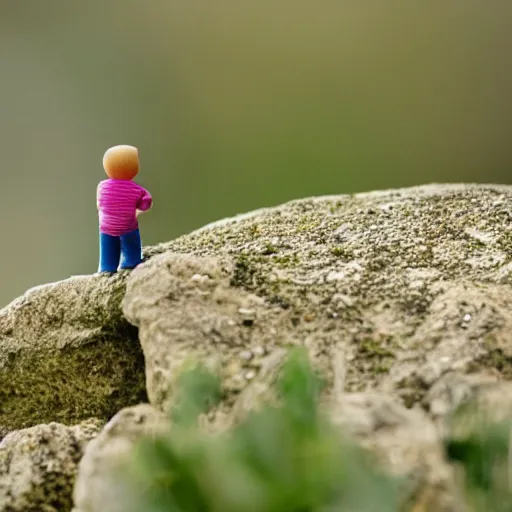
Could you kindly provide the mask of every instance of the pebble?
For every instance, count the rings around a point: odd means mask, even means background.
[[[207,275],[198,274],[194,274],[191,278],[192,281],[196,281],[203,282],[207,281],[209,278],[209,276]]]
[[[252,353],[257,356],[263,356],[265,353],[265,349],[261,346],[257,346],[252,349]]]
[[[241,352],[240,355],[241,358],[248,361],[248,360],[252,359],[253,355],[253,353],[252,352],[248,350],[245,350]]]
[[[328,282],[337,281],[341,280],[345,278],[345,274],[342,272],[331,272],[327,275],[326,280]]]

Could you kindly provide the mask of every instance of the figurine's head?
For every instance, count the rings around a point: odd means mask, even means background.
[[[112,179],[129,180],[133,179],[139,173],[139,165],[138,148],[128,145],[119,145],[109,148],[106,152],[103,158],[103,166],[108,177]]]

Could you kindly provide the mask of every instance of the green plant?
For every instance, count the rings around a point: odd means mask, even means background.
[[[145,489],[143,500],[133,504],[133,510],[148,512],[332,512],[340,510],[354,512],[393,512],[397,510],[398,481],[380,472],[366,453],[343,437],[322,415],[318,407],[318,400],[323,384],[310,367],[305,351],[293,350],[283,368],[276,389],[280,403],[249,415],[247,419],[228,432],[216,435],[207,434],[197,427],[198,416],[217,404],[221,397],[220,381],[200,366],[185,371],[178,382],[179,394],[172,415],[172,428],[168,436],[155,439],[145,439],[138,447],[136,454],[137,481],[132,485]]]

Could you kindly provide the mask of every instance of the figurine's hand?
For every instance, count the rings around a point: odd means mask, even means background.
[[[142,210],[136,209],[136,217],[137,217],[142,213],[144,212],[140,211]]]

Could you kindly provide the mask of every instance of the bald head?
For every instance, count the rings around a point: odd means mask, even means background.
[[[112,147],[107,150],[103,158],[103,166],[108,177],[112,179],[129,180],[133,179],[139,173],[139,161],[138,150],[136,147],[128,145],[118,145]]]

